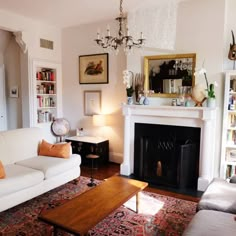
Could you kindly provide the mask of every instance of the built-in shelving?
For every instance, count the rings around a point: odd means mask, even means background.
[[[58,118],[62,117],[62,109],[61,86],[61,64],[42,60],[36,60],[38,59],[32,61],[32,98],[34,98],[32,103],[32,107],[31,126],[38,126],[46,130],[50,130],[50,126],[54,118]]]
[[[39,123],[43,123],[52,122],[56,115],[56,108],[57,110],[56,104],[57,96],[56,85],[57,79],[56,75],[57,71],[55,69],[46,67],[37,67],[35,77],[36,81],[37,107],[37,122]]]
[[[229,179],[232,175],[236,174],[236,71],[227,71],[225,74],[225,82],[224,105],[223,120],[222,141],[222,145],[221,166],[221,177],[227,179]]]

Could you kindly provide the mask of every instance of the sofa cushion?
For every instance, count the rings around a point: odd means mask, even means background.
[[[45,156],[39,156],[27,159],[22,161],[16,162],[17,165],[19,165],[31,168],[42,171],[46,177],[43,178],[47,179],[54,176],[62,173],[68,170],[69,170],[75,166],[81,164],[81,160],[80,156],[76,154],[72,154],[69,159],[60,158],[56,158]]]
[[[202,196],[197,206],[197,210],[203,210],[203,209],[207,210],[211,210],[222,211],[232,213],[236,213],[236,184],[230,183],[223,179],[215,178],[209,185],[208,187]]]
[[[47,142],[44,140],[43,139],[39,147],[39,155],[43,156],[47,156],[63,158],[69,158],[70,156],[70,151],[71,143],[63,143],[51,144]]]
[[[43,181],[44,177],[44,176],[43,172],[29,168],[13,164],[11,164],[5,166],[6,178],[1,180],[0,181],[0,196],[6,195],[17,191],[22,190],[35,185],[38,184]]]
[[[183,236],[221,236],[225,235],[230,236],[235,236],[236,234],[236,226],[235,215],[233,214],[216,211],[210,210],[201,210],[195,215],[186,229],[183,234]]]
[[[3,165],[0,159],[0,179],[2,179],[6,177],[5,170]]]
[[[4,166],[9,164],[13,164],[17,161],[20,161],[37,155],[38,153],[38,146],[42,139],[43,135],[43,130],[39,128],[35,127],[36,128],[24,128],[5,131],[0,132],[0,144],[1,156],[1,160]]]

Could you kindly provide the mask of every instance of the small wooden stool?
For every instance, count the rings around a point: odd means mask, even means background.
[[[87,186],[91,187],[96,186],[96,183],[94,183],[93,172],[93,167],[94,169],[93,164],[93,160],[99,158],[99,156],[94,154],[88,154],[86,157],[86,158],[91,159],[92,166],[91,167],[91,172],[90,183],[87,184]]]

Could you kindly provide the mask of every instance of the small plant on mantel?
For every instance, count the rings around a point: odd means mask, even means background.
[[[215,95],[215,89],[216,81],[215,84],[212,83],[209,85],[206,73],[206,69],[205,68],[201,68],[201,69],[195,72],[194,75],[204,75],[205,80],[206,84],[207,98],[216,98]]]
[[[124,70],[123,73],[123,83],[124,83],[126,87],[126,91],[127,97],[132,97],[133,95],[134,90],[133,87],[133,76],[134,76],[133,72],[128,70]]]

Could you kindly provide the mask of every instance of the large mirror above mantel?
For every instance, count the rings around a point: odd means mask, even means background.
[[[196,63],[196,53],[189,53],[187,54],[181,54],[146,56],[144,58],[144,63],[145,85],[145,90],[151,90],[155,92],[151,96],[164,97],[175,97],[179,94],[187,93],[187,94],[191,93],[191,90],[195,83],[194,74]]]

